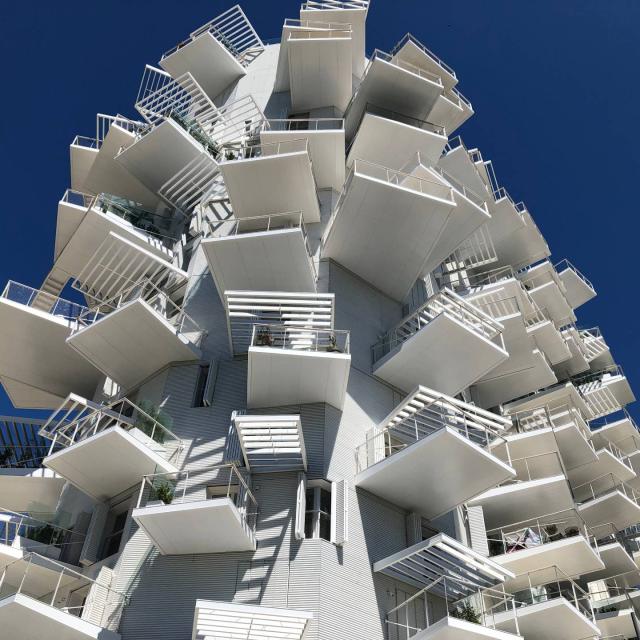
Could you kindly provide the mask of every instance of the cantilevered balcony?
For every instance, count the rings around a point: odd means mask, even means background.
[[[613,365],[602,370],[589,372],[572,378],[573,383],[579,390],[589,407],[593,419],[601,417],[620,410],[626,405],[634,401],[635,397],[627,379],[620,365]]]
[[[67,340],[67,344],[105,375],[115,381],[125,390],[133,389],[150,376],[172,362],[191,361],[199,360],[201,356],[200,346],[206,334],[178,303],[150,280],[145,279],[127,286],[112,298],[96,303],[92,308],[81,313],[73,333]]]
[[[400,170],[405,166],[408,156],[418,151],[427,164],[434,166],[448,140],[444,127],[372,104],[367,104],[357,127],[357,133],[350,146],[346,165],[350,168],[357,158],[396,170]]]
[[[356,485],[397,505],[431,519],[447,512],[489,488],[515,476],[515,472],[510,466],[490,453],[490,444],[502,439],[501,432],[509,425],[510,421],[424,387],[419,387],[375,428],[367,433],[366,441],[356,449],[357,470]],[[425,492],[424,487],[432,487],[431,491]]]
[[[592,440],[595,446],[599,448],[604,447],[610,443],[614,444],[622,450],[625,454],[629,455],[636,452],[637,448],[636,444],[640,434],[635,421],[625,408],[618,413],[599,420],[594,420],[589,425],[592,431]]]
[[[370,56],[362,81],[354,95],[345,114],[346,137],[348,142],[352,140],[368,104],[374,104],[380,107],[401,113],[420,120],[430,120],[430,114],[439,97],[445,89],[442,79],[427,69],[408,62],[398,55],[392,55],[376,49]]]
[[[196,600],[192,640],[200,638],[237,637],[246,640],[262,640],[266,638],[277,638],[281,640],[303,640],[309,621],[313,618],[313,614],[308,612],[290,609],[280,609],[233,603],[204,600]]]
[[[454,176],[468,188],[476,193],[485,195],[492,201],[492,192],[480,171],[476,162],[477,150],[468,150],[460,135],[449,139],[443,150],[442,155],[437,163],[450,174]]]
[[[254,551],[256,547],[255,533],[258,514],[258,504],[247,481],[234,464],[217,466],[199,471],[210,479],[204,491],[193,491],[194,487],[200,480],[190,479],[188,472],[176,474],[152,474],[143,478],[136,507],[131,515],[163,555],[175,555],[248,551]]]
[[[387,637],[417,640],[449,640],[453,639],[466,640],[521,640],[521,636],[499,630],[494,626],[495,614],[511,608],[517,616],[516,603],[512,596],[496,589],[487,589],[465,597],[468,588],[464,580],[451,577],[441,577],[386,613]],[[434,615],[432,606],[433,598],[441,602],[438,613]],[[473,615],[473,622],[468,618]]]
[[[571,352],[560,330],[556,327],[551,319],[550,313],[545,309],[537,309],[536,311],[524,317],[524,319],[527,329],[527,333],[533,336],[536,343],[545,354],[551,365],[556,365],[565,361],[571,357]]]
[[[551,567],[556,567],[569,577],[576,578],[586,574],[603,570],[605,566],[595,539],[574,509],[546,515],[509,526],[491,530],[487,532],[490,556],[493,560],[512,572],[517,577],[505,580],[504,589],[512,594],[528,587],[544,584],[548,581]],[[532,575],[531,572],[542,567],[549,567],[549,572],[538,571]]]
[[[0,417],[0,508],[18,512],[55,512],[65,482],[65,480],[50,470],[42,467],[43,460],[47,453],[50,444],[38,433],[44,422],[40,420],[16,417]]]
[[[0,325],[4,328],[0,340],[0,381],[16,408],[54,408],[73,390],[92,396],[101,377],[99,372],[65,343],[66,339],[78,325],[78,318],[87,311],[86,307],[67,301],[39,290],[9,280],[0,298]]]
[[[306,228],[300,212],[225,220],[211,224],[211,235],[205,238],[201,244],[208,262],[209,268],[222,299],[225,291],[263,291],[314,292],[316,287],[316,270],[309,246]]]
[[[609,367],[614,364],[613,358],[610,349],[598,327],[579,330],[579,337],[586,351],[585,358],[590,368],[597,371]]]
[[[340,118],[316,118],[312,119],[298,118],[274,119],[265,120],[264,125],[260,133],[260,139],[263,144],[275,143],[303,138],[308,139],[312,168],[318,189],[331,188],[336,191],[341,190],[345,177],[345,143],[344,120]]]
[[[624,482],[628,482],[636,478],[636,474],[626,454],[614,443],[609,442],[595,447],[594,447],[597,459],[569,470],[568,471],[568,477],[572,485],[582,485],[587,482],[611,473]]]
[[[350,369],[349,332],[331,329],[314,329],[298,326],[254,324],[248,355],[247,402],[249,408],[325,402],[339,409],[343,407]]]
[[[168,420],[158,409],[145,405],[145,410],[126,399],[103,405],[92,402],[72,394],[51,416],[40,433],[51,440],[49,454],[44,460],[44,464],[84,492],[98,500],[106,500],[137,484],[142,476],[158,470],[169,473],[177,472],[174,462],[181,448],[181,441],[162,423]]]
[[[561,328],[561,334],[570,353],[570,357],[562,362],[555,365],[554,370],[559,380],[565,380],[589,370],[589,351],[581,335],[581,330],[580,332],[573,322]],[[612,364],[612,362],[607,362],[607,364]]]
[[[117,632],[121,614],[127,600],[125,595],[110,588],[111,569],[102,569],[97,580],[93,580],[61,563],[46,558],[32,552],[25,558],[5,566],[0,578],[3,589],[3,596],[0,600],[0,626],[5,637],[17,640],[40,640],[44,638],[55,638],[59,640],[119,640],[121,636]]]
[[[624,543],[612,524],[612,532],[599,538],[597,542],[599,554],[604,565],[601,569],[585,573],[580,577],[584,583],[589,583],[604,580],[629,588],[637,585],[640,581],[640,572],[632,554],[628,549],[628,545]],[[605,527],[599,527],[601,531]]]
[[[495,619],[496,628],[513,633],[517,628],[526,640],[549,640],[549,638],[561,638],[565,640],[582,640],[600,635],[596,625],[588,594],[556,566],[526,573],[526,581],[537,586],[529,586],[513,594],[516,602],[516,609],[507,608],[503,613],[496,614]]]
[[[507,526],[553,513],[570,510],[574,505],[573,497],[566,478],[560,458],[556,452],[549,452],[518,459],[513,457],[510,462],[517,474],[515,479],[496,488],[491,489],[469,501],[470,506],[482,506],[486,525],[489,530]]]
[[[277,143],[245,146],[237,151],[229,151],[220,162],[220,167],[236,219],[290,211],[301,211],[305,223],[320,222],[320,211],[312,165],[309,141],[302,135],[300,139],[286,140]]]
[[[554,267],[560,279],[565,287],[565,295],[571,307],[575,309],[584,304],[596,296],[596,292],[594,287],[588,279],[573,265],[566,259],[564,259],[558,263]]]
[[[184,40],[163,54],[159,65],[176,79],[189,71],[211,99],[217,96],[233,82],[246,75],[246,68],[264,49],[264,45],[239,5],[235,5],[193,32]]]
[[[501,344],[502,325],[447,288],[432,297],[415,312],[386,334],[372,349],[373,374],[405,391],[420,385],[441,389],[443,393],[453,396],[476,381],[507,358],[508,354]]]

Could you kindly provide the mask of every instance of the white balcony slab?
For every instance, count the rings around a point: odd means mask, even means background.
[[[0,324],[3,328],[0,338],[0,379],[14,407],[27,409],[54,408],[71,392],[77,392],[92,397],[101,377],[99,372],[65,343],[75,323],[60,316],[55,316],[44,311],[3,298],[0,301]]]
[[[260,139],[263,144],[274,143],[305,138],[309,141],[309,153],[316,184],[319,189],[330,188],[336,191],[340,191],[343,185],[345,177],[345,137],[344,128],[339,129],[322,129],[316,130],[304,129],[289,131],[283,131],[267,129],[260,132]]]
[[[492,529],[553,513],[564,511],[573,508],[573,498],[565,477],[561,475],[555,475],[538,480],[524,481],[505,485],[488,491],[469,501],[470,506],[482,506],[487,529]]]
[[[562,424],[555,429],[555,433],[559,450],[566,468],[570,470],[576,468],[596,462],[599,457],[591,444],[583,428],[579,426],[575,421],[570,421],[566,424]]]
[[[605,565],[588,541],[581,534],[529,548],[517,550],[491,557],[493,560],[512,572],[516,577],[505,582],[504,587],[507,592],[515,593],[530,586],[529,580],[533,580],[531,586],[549,583],[554,581],[556,575],[554,567],[556,567],[570,578],[577,577],[587,573],[596,572],[604,569]],[[540,569],[549,567],[548,573]],[[526,574],[533,572],[532,577]]]
[[[594,499],[578,504],[578,511],[588,526],[593,527],[601,526],[599,532],[610,533],[609,523],[613,524],[617,532],[639,522],[640,522],[640,506],[630,499],[620,491],[612,490]],[[601,529],[605,525],[606,532]]]
[[[584,384],[579,385],[580,390],[588,404],[589,403],[595,415],[600,415],[600,410],[603,404],[607,404],[607,399],[613,403],[612,410],[617,410],[613,407],[621,408],[635,401],[635,396],[633,392],[626,376],[619,374],[612,375],[606,374],[599,380]]]
[[[238,509],[228,497],[175,504],[142,507],[134,509],[132,516],[163,555],[175,555],[230,552],[237,551],[254,551],[256,547],[255,537],[245,524]]]
[[[595,297],[596,293],[592,286],[582,278],[569,265],[565,268],[558,271],[558,276],[564,285],[566,297],[571,307],[575,309],[584,304]]]
[[[314,292],[316,288],[315,274],[303,232],[300,227],[265,231],[259,231],[203,240],[201,244],[221,299],[226,291],[263,291]]]
[[[537,345],[545,354],[551,365],[556,365],[571,358],[571,352],[561,333],[550,320],[538,323],[527,328],[527,333],[534,337]]]
[[[447,512],[489,488],[515,476],[515,471],[507,464],[450,428],[445,427],[360,472],[355,479],[356,485],[396,505],[421,514],[430,519]],[[431,487],[428,492],[423,487]],[[449,463],[456,460],[455,465]]]
[[[401,389],[407,391],[421,385],[437,389],[447,395],[454,396],[497,366],[507,358],[508,354],[502,347],[488,339],[465,324],[447,313],[442,313],[433,319],[429,323],[377,361],[373,367],[373,374]]]
[[[539,603],[520,607],[516,610],[519,632],[527,640],[547,640],[554,638],[565,640],[581,640],[599,635],[599,629],[593,622],[564,598],[558,597]],[[516,627],[513,609],[503,613],[496,614],[495,619],[496,627],[513,633]]]
[[[339,409],[343,408],[350,368],[351,358],[349,354],[266,347],[252,347],[248,351],[247,402],[250,408],[280,406],[321,402],[325,402]]]
[[[131,389],[162,368],[172,362],[195,361],[200,359],[202,353],[184,335],[180,333],[163,317],[144,301],[138,299],[128,303],[90,325],[74,333],[67,340],[68,345],[105,375],[116,381],[123,389]]]
[[[19,513],[26,512],[55,513],[60,496],[66,480],[49,469],[41,468],[34,469],[22,468],[1,468],[0,473],[0,504],[2,508]]]
[[[573,486],[577,486],[608,475],[612,474],[620,481],[627,482],[636,476],[635,472],[630,464],[608,449],[600,449],[596,450],[597,458],[595,461],[582,465],[573,468],[568,471],[568,477]]]
[[[411,640],[522,640],[522,636],[468,622],[460,619],[450,617],[446,617],[433,624],[426,629],[422,630],[411,636]]]
[[[453,141],[449,144],[454,148],[448,146],[442,156],[438,161],[438,165],[443,168],[446,172],[452,175],[473,192],[479,195],[487,195],[491,209],[493,207],[487,185],[464,144],[461,140],[457,146],[453,146],[457,142]]]
[[[555,282],[548,282],[530,289],[529,293],[539,307],[547,309],[550,318],[559,326],[575,320],[575,315],[564,294]]]
[[[120,427],[111,427],[103,431],[53,453],[44,459],[44,464],[84,492],[98,500],[103,501],[116,495],[138,483],[144,474],[177,472],[177,468],[165,458],[163,446],[151,440],[134,427],[130,432]]]
[[[6,638],[11,638],[17,640],[41,640],[45,638],[54,638],[58,640],[119,640],[121,636],[117,633],[102,628],[94,624],[21,593],[0,599],[0,625]]]
[[[72,142],[70,146],[70,184],[72,189],[81,191],[86,185],[87,177],[99,152],[97,148],[93,148]]]
[[[446,90],[440,94],[429,115],[429,119],[435,123],[442,124],[450,135],[452,133],[471,117],[474,113],[473,106],[465,99],[461,99],[460,94],[452,90]]]
[[[622,448],[625,453],[630,453],[635,451],[635,444],[630,440],[634,437],[640,437],[640,434],[630,416],[625,417],[603,425],[592,432],[592,440],[595,446],[600,447],[604,447],[609,442],[613,443]],[[630,449],[625,448],[625,444],[631,447]]]
[[[391,116],[387,117],[373,113],[365,112],[358,129],[357,134],[351,146],[347,160],[347,166],[351,167],[355,159],[359,158],[394,169],[399,170],[405,166],[409,157],[418,151],[423,161],[427,164],[435,164],[440,156],[447,141],[446,135],[433,132],[425,124],[425,128],[421,128],[415,123],[402,122],[402,116],[398,116],[397,120]]]
[[[624,575],[624,582],[627,587],[640,583],[640,572],[633,558],[626,550],[620,542],[614,542],[599,546],[599,552],[604,565],[600,570],[585,572],[581,579],[585,582],[591,582]],[[616,577],[616,580],[620,586],[620,579]]]
[[[233,82],[246,75],[246,70],[240,62],[232,55],[228,49],[215,38],[211,32],[206,31],[160,60],[159,65],[175,79],[177,79],[189,72],[212,100],[216,97]]]
[[[301,211],[306,224],[320,222],[320,211],[310,156],[305,146],[286,142],[281,145],[281,152],[269,154],[257,157],[222,161],[220,167],[236,218],[250,217],[282,212]]]
[[[606,638],[613,638],[616,640],[619,638],[633,638],[636,633],[632,618],[633,609],[631,608],[596,614],[596,623],[601,633],[601,637]]]
[[[356,161],[351,174],[323,241],[323,255],[337,261],[395,299],[402,300],[422,273],[426,272],[435,259],[444,259],[447,254],[443,249],[447,225],[456,208],[451,189],[432,180],[428,181],[402,173],[389,172],[388,168]]]
[[[511,402],[505,405],[505,412],[512,415],[518,412],[547,407],[554,413],[556,409],[568,405],[575,407],[583,417],[589,416],[590,412],[588,406],[576,388],[572,383],[568,382],[553,386],[552,388],[546,389],[535,395]]]

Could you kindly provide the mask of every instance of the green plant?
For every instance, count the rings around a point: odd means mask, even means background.
[[[12,449],[11,449],[7,447],[2,451],[0,451],[0,466],[4,466],[8,464],[12,457],[13,453]]]
[[[481,623],[480,616],[471,604],[467,603],[463,603],[455,608],[452,613],[452,617],[472,623],[479,624]]]
[[[164,504],[168,505],[173,501],[174,495],[174,491],[172,487],[168,482],[165,481],[154,487],[154,493],[155,499],[161,500]]]
[[[606,606],[601,608],[597,609],[597,613],[601,614],[602,613],[607,613],[616,612],[619,610],[614,606]]]

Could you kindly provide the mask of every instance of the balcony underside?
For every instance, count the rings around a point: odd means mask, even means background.
[[[429,115],[430,120],[445,127],[448,134],[450,135],[474,114],[473,108],[449,92],[441,94],[438,98]]]
[[[635,473],[632,468],[623,462],[610,451],[607,449],[596,450],[597,458],[595,461],[573,468],[568,471],[568,477],[573,486],[577,486],[607,475],[612,474],[620,481],[626,482],[635,477]]]
[[[558,447],[564,463],[568,469],[572,469],[595,462],[597,459],[597,455],[589,443],[581,429],[574,423],[570,423],[556,428],[555,432],[555,436],[558,443]]]
[[[468,622],[463,620],[449,617],[440,620],[426,629],[411,636],[411,640],[522,640],[522,636]]]
[[[630,608],[617,611],[608,612],[596,615],[596,623],[601,633],[601,637],[606,638],[614,638],[618,640],[618,638],[633,638],[636,633],[632,618],[633,609]]]
[[[611,533],[608,523],[612,523],[618,532],[640,521],[640,507],[622,493],[614,490],[578,506],[578,511],[588,526],[593,528],[599,525],[606,525],[606,531],[595,529],[599,533]]]
[[[490,340],[470,329],[463,323],[446,313],[442,313],[375,363],[373,367],[374,375],[407,392],[420,385],[438,390],[447,395],[454,396],[505,360],[508,356],[507,352]]]
[[[551,321],[546,321],[535,325],[527,329],[527,333],[533,336],[538,346],[544,353],[551,364],[555,365],[565,361],[571,358],[571,352],[567,344],[558,330]]]
[[[573,508],[573,499],[567,482],[564,476],[553,476],[540,480],[524,481],[492,489],[471,500],[468,504],[482,506],[487,529],[492,529],[562,511]]]
[[[58,451],[44,459],[44,464],[84,492],[98,500],[105,500],[116,495],[138,483],[143,475],[155,473],[174,473],[178,470],[160,454],[164,451],[162,446],[150,439],[137,429],[126,431],[120,427],[112,427],[99,433]]]
[[[184,335],[177,333],[173,326],[145,302],[138,300],[134,300],[99,320],[75,333],[67,340],[68,344],[105,375],[116,381],[124,389],[132,389],[153,374],[172,362],[195,361],[201,358],[200,350],[193,346]]]
[[[508,579],[504,584],[505,590],[510,593],[515,593],[530,586],[528,572],[533,572],[533,580],[531,587],[552,582],[555,578],[555,566],[569,577],[576,577],[588,573],[602,570],[605,565],[584,537],[579,535],[552,542],[548,542],[539,546],[510,552],[491,558],[496,562],[516,575],[515,579]],[[550,568],[545,572],[542,568]]]
[[[555,282],[551,281],[529,290],[531,296],[539,308],[546,308],[550,318],[558,326],[562,325],[575,320],[576,318],[563,293]]]
[[[541,408],[546,406],[551,407],[560,407],[564,405],[570,404],[574,407],[584,416],[589,415],[589,408],[576,388],[572,383],[568,382],[567,383],[559,384],[550,389],[547,389],[534,396],[529,397],[510,403],[505,406],[505,411],[511,415],[520,412]],[[551,414],[555,413],[554,409]]]
[[[70,184],[72,189],[80,191],[86,187],[87,177],[99,152],[98,149],[83,146],[76,144],[70,144]]]
[[[595,624],[580,612],[564,598],[556,598],[552,600],[517,608],[517,622],[520,634],[527,640],[547,640],[554,638],[565,640],[582,640],[599,635],[599,631]],[[516,627],[513,609],[495,616],[496,627],[509,632],[515,632]]]
[[[571,307],[575,309],[584,304],[596,296],[596,292],[571,268],[566,268],[558,273],[559,276],[565,287],[566,291],[565,295]]]
[[[328,38],[324,37],[296,38],[294,32],[288,41],[289,73],[292,111],[299,113],[323,107],[335,107],[341,112],[345,111],[352,94],[352,44],[351,37]]]
[[[489,205],[491,205],[491,198],[488,197],[488,190],[486,185],[479,173],[475,164],[470,157],[467,149],[461,145],[449,151],[439,159],[438,165],[472,191],[479,196],[487,196]]]
[[[625,453],[630,453],[635,450],[635,443],[631,443],[630,437],[639,437],[640,435],[634,424],[630,418],[625,418],[611,422],[593,431],[592,440],[599,447],[604,447],[609,442],[616,444],[622,447]],[[629,450],[625,449],[625,440],[631,447]]]
[[[344,403],[349,374],[351,359],[350,354],[307,351],[266,347],[250,347],[248,355],[247,402],[250,408],[268,407],[325,402],[341,410]]]
[[[351,147],[347,161],[347,166],[351,166],[354,160],[358,158],[397,170],[401,170],[406,164],[409,156],[418,151],[423,162],[429,165],[435,164],[440,156],[447,141],[447,136],[434,133],[427,129],[423,129],[388,118],[370,113],[365,113],[355,138]]]
[[[618,576],[625,574],[624,579],[624,586],[629,587],[640,583],[640,572],[634,560],[631,556],[625,549],[619,541],[607,544],[598,546],[604,567],[599,570],[589,572],[585,571],[582,579],[586,582],[590,582]],[[616,578],[617,583],[620,585],[620,578]]]
[[[323,255],[334,259],[396,300],[402,300],[420,275],[428,271],[431,264],[445,258],[450,237],[457,237],[456,220],[449,226],[450,218],[456,215],[454,202],[372,178],[358,172],[357,168],[339,209],[335,213],[325,237]],[[483,222],[479,214],[478,225]]]
[[[210,32],[205,32],[160,61],[159,65],[175,79],[179,78],[188,71],[209,97],[213,100],[233,82],[246,74],[246,70],[227,49]]]
[[[320,211],[310,157],[306,150],[301,152],[284,153],[276,155],[267,155],[255,158],[225,161],[220,166],[236,218],[243,218],[283,212],[302,211],[305,224],[320,222]]]
[[[129,172],[115,157],[122,148],[127,148],[133,145],[135,140],[135,135],[116,124],[112,124],[109,129],[94,160],[83,184],[76,187],[79,191],[96,194],[101,193],[115,194],[141,204],[150,211],[154,211],[159,201],[158,196],[134,174]]]
[[[357,486],[410,511],[416,512],[430,519],[447,512],[476,495],[514,476],[514,471],[505,463],[449,428],[443,428],[359,473],[354,481]]]
[[[70,392],[74,392],[93,398],[101,374],[64,342],[71,333],[71,323],[63,318],[1,298],[0,303],[0,325],[3,329],[0,335],[0,379],[15,408],[31,409],[42,408],[56,408]]]
[[[570,352],[570,358],[556,365],[554,369],[559,379],[564,379],[588,371],[590,367],[583,350],[577,341],[580,339],[576,336],[570,335],[563,331],[567,346]]]
[[[309,152],[316,184],[319,189],[330,188],[336,191],[341,191],[345,178],[345,136],[343,128],[334,130],[301,130],[287,131],[267,130],[260,132],[260,137],[263,144],[275,143],[290,140],[297,140],[305,137],[309,143]]]
[[[151,506],[135,509],[132,514],[135,521],[144,531],[163,555],[175,555],[229,552],[240,551],[254,551],[256,546],[254,536],[246,527],[237,508],[228,497],[175,504]]]
[[[4,637],[16,640],[41,640],[45,638],[55,638],[55,640],[120,640],[120,634],[103,629],[78,617],[22,594],[16,594],[0,600],[0,624]]]
[[[39,468],[37,469],[0,469],[0,505],[5,509],[20,513],[24,512],[39,513],[55,513],[66,479],[56,475],[48,469]]]
[[[431,111],[442,91],[442,86],[432,80],[425,78],[379,58],[374,58],[354,97],[347,113],[346,128],[347,141],[355,135],[357,127],[368,103],[422,120],[428,120]]]
[[[222,300],[225,291],[261,291],[314,292],[316,288],[315,276],[301,228],[292,228],[263,232],[258,232],[203,240],[201,244],[219,293]]]
[[[621,375],[616,375],[609,378],[605,377],[602,382],[595,382],[580,386],[580,390],[587,401],[589,402],[590,397],[597,397],[604,394],[617,402],[620,408],[635,401],[635,396],[626,377]]]

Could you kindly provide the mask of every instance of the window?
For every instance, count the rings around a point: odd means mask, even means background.
[[[305,538],[321,538],[325,540],[331,540],[331,485],[322,481],[314,481],[309,483],[306,490],[305,531]]]
[[[298,477],[298,485],[295,524],[295,535],[297,539],[323,539],[338,545],[344,544],[347,539],[347,508],[348,496],[347,485],[344,481],[330,482],[323,480],[314,480],[307,482],[305,473],[300,473]]]
[[[127,519],[128,512],[125,507],[125,510],[115,515],[110,514],[109,518],[112,522],[111,533],[106,536],[103,545],[102,559],[106,558],[118,552]]]
[[[217,376],[217,366],[213,361],[209,364],[199,366],[192,407],[208,407],[212,405],[215,388],[215,384]]]

